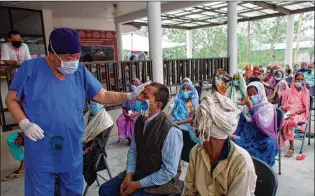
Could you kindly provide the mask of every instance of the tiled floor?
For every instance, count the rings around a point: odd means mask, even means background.
[[[314,196],[314,141],[312,138],[310,146],[305,143],[304,152],[302,153],[306,155],[306,159],[302,161],[297,161],[295,157],[291,158],[282,158],[282,175],[278,177],[279,184],[278,189],[277,196]],[[108,150],[108,161],[113,177],[123,170],[124,170],[126,161],[126,155],[128,148],[127,144],[123,142],[117,144],[117,137],[113,137],[109,139]],[[22,178],[20,179],[16,179],[12,181],[6,182],[1,182],[1,196],[23,196],[24,182]],[[95,182],[90,188],[87,195],[92,196],[98,195],[98,187]],[[302,141],[296,141],[296,152],[298,152]],[[184,179],[187,167],[183,166],[183,171],[181,179]],[[275,172],[278,172],[278,163],[274,167]],[[102,175],[108,178],[107,172],[101,172]],[[11,171],[7,171],[2,173],[2,177],[10,172]],[[102,184],[105,181],[100,180]],[[286,152],[287,148],[282,151]]]

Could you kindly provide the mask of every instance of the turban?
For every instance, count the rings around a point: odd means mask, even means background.
[[[81,46],[78,32],[72,29],[68,28],[60,28],[53,30],[50,35],[48,48],[49,52],[54,52],[58,54],[71,54],[80,53],[81,51]]]
[[[234,132],[238,125],[236,107],[233,101],[217,92],[210,96],[206,96],[202,101],[196,113],[195,119],[196,119],[194,128],[195,126],[200,133],[200,139],[203,141],[209,141],[210,136],[214,138],[221,139],[225,139]]]

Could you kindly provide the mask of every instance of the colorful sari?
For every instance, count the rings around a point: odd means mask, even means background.
[[[246,106],[244,107],[240,117],[238,126],[234,134],[239,137],[236,137],[234,142],[248,151],[250,155],[262,160],[268,164],[268,165],[273,166],[275,162],[275,156],[277,155],[279,148],[277,140],[277,117],[276,108],[272,104],[268,102],[264,88],[263,84],[259,82],[251,82],[248,87],[253,86],[258,90],[258,94],[261,102],[255,105],[250,109]]]
[[[247,78],[252,76],[253,73],[251,65],[246,65],[244,74],[243,75],[245,82]]]
[[[257,66],[254,66],[252,75],[250,76],[253,78],[261,78],[262,74],[262,73],[259,66],[255,65]]]
[[[307,123],[308,121],[310,105],[310,96],[309,91],[306,87],[306,85],[303,86],[300,92],[296,89],[295,84],[295,77],[293,77],[292,80],[291,84],[291,88],[289,88],[281,93],[282,99],[282,104],[281,102],[282,109],[286,112],[290,111],[291,115],[298,111],[304,108],[307,110],[304,113],[300,114],[296,114],[291,117],[287,119],[284,119],[282,127],[282,141],[281,145],[284,145],[285,140],[294,140],[294,128],[299,124],[297,123],[302,122]]]
[[[119,137],[119,141],[121,140],[125,140],[132,141],[134,133],[134,124],[137,118],[137,116],[136,116],[132,118],[128,118],[123,112],[118,118],[117,120],[117,124]],[[124,102],[122,105],[123,110],[124,110],[128,113],[129,111],[136,112],[137,112],[136,107],[136,100],[129,100],[131,101]],[[130,80],[132,81],[130,82],[134,81],[139,85],[141,85],[142,84],[140,80],[136,78],[134,78]]]
[[[284,74],[282,70],[277,70],[276,73],[279,72],[281,72],[282,76],[282,79],[280,81],[276,81],[274,78],[275,83],[276,83],[272,94],[273,95],[269,96],[268,97],[269,102],[274,103],[278,102],[280,98],[281,94],[284,90],[288,89],[289,87],[287,83],[284,79]]]
[[[222,76],[229,75],[226,72],[221,69],[218,69],[217,74],[215,78],[215,82],[216,88],[221,95],[225,95],[226,93],[226,85],[224,80],[223,80]]]
[[[178,95],[175,99],[174,106],[171,117],[171,120],[175,122],[184,120],[189,118],[190,114],[189,113],[193,111],[195,112],[199,107],[199,99],[196,98],[196,91],[194,91],[194,86],[187,82],[186,82],[181,85],[180,90]],[[190,125],[190,123],[184,123],[186,124],[177,125],[180,129],[184,131],[188,131],[190,135],[190,137],[195,143],[199,143],[200,139],[196,137],[195,131]],[[182,90],[184,86],[188,86],[190,89],[192,93],[191,97],[189,102],[185,102],[187,101],[183,98],[183,90]],[[193,108],[190,107],[192,106]]]
[[[238,91],[233,84],[227,90],[225,96],[227,96],[229,98],[236,104],[237,108],[237,114],[239,115],[241,112],[243,108],[243,105],[241,105],[242,100],[244,100],[247,98],[246,94],[246,90],[247,88],[246,83],[241,73],[237,73],[238,77]]]

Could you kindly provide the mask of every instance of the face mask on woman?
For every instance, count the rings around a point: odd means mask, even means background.
[[[233,86],[239,86],[238,81],[234,81],[232,82]]]
[[[279,77],[276,77],[274,79],[277,81],[279,81],[283,78]]]
[[[300,88],[304,86],[304,83],[302,82],[296,82],[295,85],[297,88]]]
[[[253,104],[254,105],[258,104],[260,100],[259,101],[259,96],[257,95],[253,96],[250,97]]]
[[[185,99],[189,99],[190,98],[192,94],[191,95],[191,91],[187,92],[183,92],[182,94],[182,97]]]
[[[132,92],[137,88],[135,85],[131,85],[130,88]]]

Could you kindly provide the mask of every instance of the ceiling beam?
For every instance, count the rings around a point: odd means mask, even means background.
[[[274,11],[276,11],[283,14],[288,15],[292,13],[291,10],[285,8],[280,6],[274,5],[276,4],[272,4],[262,1],[250,1],[246,3],[250,3],[257,6],[262,7],[266,9],[270,9]]]
[[[243,22],[259,20],[264,19],[276,17],[284,16],[287,14],[280,13],[276,13],[274,14],[270,14],[259,16],[252,17],[248,18],[243,18],[238,20],[238,22]],[[315,10],[315,9],[314,5],[313,7],[305,8],[296,10],[292,10],[291,13],[292,14],[296,14],[301,13],[310,12]],[[195,29],[211,27],[216,26],[223,25],[227,24],[227,21],[222,24],[217,24],[201,25],[197,27],[193,27],[190,29]]]
[[[162,28],[168,28],[175,29],[188,30],[191,28],[189,27],[178,26],[170,25],[161,25]],[[122,25],[130,25],[136,27],[148,26],[148,24],[146,23],[132,22],[128,22],[130,23],[125,23]]]
[[[161,13],[169,12],[177,10],[185,9],[186,8],[195,6],[203,4],[205,2],[195,1],[187,1],[179,2],[175,1],[173,2],[165,3],[161,4]],[[142,18],[147,17],[147,9],[143,9],[143,10],[119,16],[114,18],[115,23],[126,23]],[[143,2],[146,3],[148,2]]]

